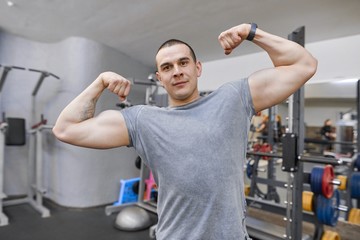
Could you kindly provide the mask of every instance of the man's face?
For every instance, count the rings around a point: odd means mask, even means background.
[[[156,57],[157,71],[156,75],[162,86],[165,88],[169,95],[170,106],[177,106],[192,102],[199,97],[197,86],[197,79],[201,74],[201,62],[195,62],[190,53],[190,49],[184,44],[177,44],[172,46],[163,48],[159,51]]]

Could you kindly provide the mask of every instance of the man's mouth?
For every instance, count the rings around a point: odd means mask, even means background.
[[[180,82],[176,82],[172,85],[175,86],[181,86],[187,83],[187,81],[178,81]]]

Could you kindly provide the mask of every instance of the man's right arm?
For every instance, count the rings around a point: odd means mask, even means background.
[[[104,149],[116,147],[125,146],[129,144],[128,131],[123,116],[119,111],[111,110],[104,111],[95,117],[95,109],[97,101],[102,93],[106,88],[119,96],[120,100],[124,100],[129,93],[130,89],[130,82],[118,74],[110,72],[106,72],[99,75],[97,79],[64,108],[64,109],[60,114],[53,129],[54,135],[60,140],[67,143],[79,146],[93,148]]]

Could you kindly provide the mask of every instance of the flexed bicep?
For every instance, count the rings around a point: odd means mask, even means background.
[[[121,113],[117,111],[105,111],[94,117],[96,104],[102,92],[106,89],[116,94],[121,100],[125,100],[130,91],[131,82],[120,75],[113,72],[104,72],[99,75],[92,84],[91,84],[65,107],[60,114],[52,130],[55,136],[60,140],[67,143],[84,147],[99,148],[110,148],[128,145],[129,139],[125,122]]]
[[[311,76],[306,66],[299,64],[300,65],[283,66],[273,67],[275,68],[264,69],[256,72],[249,76],[249,84],[252,98],[254,106],[256,112],[263,110],[272,106],[280,103],[284,101],[291,95],[299,89]]]
[[[257,112],[269,107],[277,104],[283,101],[287,98],[302,86],[315,74],[317,66],[317,61],[305,48],[294,42],[268,33],[258,29],[253,42],[267,52],[274,66],[272,67],[258,71],[249,76],[249,84],[254,106]]]
[[[277,104],[281,103],[285,100],[299,88],[299,83],[298,76],[291,71],[278,67],[280,68],[274,68],[264,69],[256,72],[250,75],[248,80],[251,94],[255,111],[258,112]]]
[[[120,111],[112,110],[108,110],[101,113],[96,117],[94,118],[95,124],[93,132],[88,139],[89,147],[96,148],[111,148],[125,146],[129,145],[130,141],[127,127],[123,116]]]
[[[73,145],[91,148],[104,149],[126,146],[129,144],[129,140],[128,131],[123,117],[121,112],[113,110],[108,110],[101,113],[97,116],[70,126],[65,129],[62,133],[57,135],[57,138],[62,141]]]

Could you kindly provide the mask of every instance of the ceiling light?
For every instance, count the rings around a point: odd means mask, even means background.
[[[14,2],[10,1],[7,1],[8,8],[9,7],[13,7],[15,5]]]
[[[333,83],[338,84],[341,83],[339,84],[346,83],[354,83],[358,81],[360,79],[355,78],[351,78],[349,79],[345,79],[332,82]]]
[[[329,79],[317,80],[313,81],[311,80],[306,83],[307,84],[311,85],[314,84],[328,84],[326,83],[335,84],[352,83],[354,83],[360,80],[360,79],[356,78],[332,78],[334,79]]]

